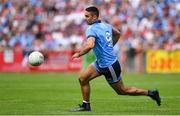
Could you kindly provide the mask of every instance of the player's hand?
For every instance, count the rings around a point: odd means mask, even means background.
[[[74,58],[79,58],[80,56],[81,55],[77,52],[71,57]]]

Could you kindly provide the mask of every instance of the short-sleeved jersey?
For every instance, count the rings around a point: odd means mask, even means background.
[[[112,34],[112,26],[110,25],[111,24],[103,23],[99,20],[96,21],[91,25],[87,28],[86,33],[86,38],[88,39],[90,37],[94,37],[95,39],[95,44],[93,48],[93,52],[94,52],[97,59],[97,61],[98,65],[102,68],[107,67],[113,64],[117,59],[117,58],[113,51],[113,47]]]

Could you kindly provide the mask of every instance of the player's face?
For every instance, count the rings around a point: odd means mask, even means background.
[[[94,15],[90,12],[85,11],[85,19],[88,25],[91,25],[94,21],[95,19],[96,21],[96,16]]]

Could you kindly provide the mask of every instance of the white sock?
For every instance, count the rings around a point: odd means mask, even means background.
[[[83,99],[83,103],[90,103],[88,102],[84,100]]]

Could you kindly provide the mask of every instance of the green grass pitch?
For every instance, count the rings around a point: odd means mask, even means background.
[[[92,112],[82,112],[74,113],[67,111],[70,109],[77,106],[77,104],[82,102],[79,83],[77,82],[78,73],[0,73],[0,115],[25,115],[23,114],[32,115],[180,115],[180,74],[124,74],[123,78],[125,85],[130,86],[135,86],[147,89],[158,88],[160,92],[162,100],[162,104],[160,107],[156,105],[156,103],[147,97],[122,96],[118,96],[105,81],[104,77],[100,77],[91,81],[91,102]]]

